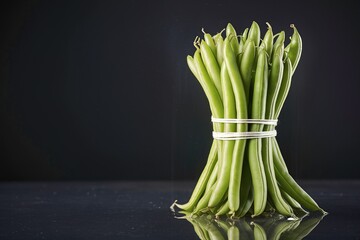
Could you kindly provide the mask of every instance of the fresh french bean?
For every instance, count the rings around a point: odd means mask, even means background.
[[[250,168],[252,177],[253,190],[254,198],[254,213],[252,217],[260,215],[264,210],[266,205],[267,195],[267,185],[264,167],[262,160],[261,149],[261,139],[250,139],[248,144],[249,150],[249,156],[248,154]],[[265,115],[266,99],[267,88],[268,82],[268,67],[267,58],[265,50],[260,50],[258,58],[253,91],[252,105],[251,118],[256,119],[264,119]],[[251,131],[262,131],[263,125],[261,124],[252,124]]]
[[[207,71],[219,94],[221,99],[223,98],[223,93],[221,85],[220,72],[220,68],[218,64],[215,56],[210,48],[205,41],[201,41],[200,49],[201,53],[202,60]]]
[[[294,32],[291,38],[290,44],[286,47],[286,51],[288,52],[288,57],[291,61],[293,68],[292,73],[294,73],[297,67],[301,56],[302,50],[302,40],[300,35],[297,29],[294,24],[291,24],[290,27],[293,28]]]

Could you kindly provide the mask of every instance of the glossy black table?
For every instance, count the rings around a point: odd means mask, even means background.
[[[183,203],[188,197],[193,187],[194,182],[30,182],[2,182],[0,186],[0,239],[141,239],[199,239],[192,223],[186,220],[174,218],[174,213],[170,211],[169,207],[176,198]],[[360,239],[360,181],[300,181],[300,183],[329,214],[315,224],[305,239]],[[244,233],[239,225],[240,239],[254,238],[250,232]],[[220,228],[220,222],[213,222],[214,227],[219,228],[226,240],[226,231]],[[291,229],[282,235],[280,239],[291,239],[289,233]],[[274,233],[269,233],[268,239],[275,238]],[[303,219],[311,219],[312,215]],[[268,224],[260,221],[260,225]],[[272,228],[276,228],[276,224],[272,224]],[[248,224],[250,229],[255,227]]]

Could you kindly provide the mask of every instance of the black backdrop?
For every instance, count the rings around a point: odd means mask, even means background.
[[[69,1],[13,1],[1,7],[0,51],[1,56],[0,109],[0,176],[1,180],[76,179],[82,180],[119,179],[193,179],[198,176],[205,162],[211,141],[211,129],[209,108],[202,90],[186,66],[186,55],[194,52],[192,43],[195,36],[201,35],[201,27],[213,34],[221,30],[229,21],[239,30],[249,26],[252,20],[256,20],[265,32],[267,20],[271,23],[275,32],[285,29],[288,37],[292,32],[288,24],[295,23],[302,35],[304,47],[301,61],[294,77],[291,91],[280,119],[278,139],[291,172],[298,178],[359,178],[359,106],[360,101],[359,46],[360,9],[355,3],[343,1],[339,3],[290,1],[195,1],[187,3],[183,1]]]

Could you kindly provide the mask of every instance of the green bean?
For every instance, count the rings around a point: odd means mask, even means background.
[[[228,198],[227,196],[228,192],[227,190],[217,205],[214,207],[209,208],[209,209],[215,216],[218,212],[218,210],[219,212],[221,208],[224,207],[225,203],[228,202]]]
[[[281,167],[282,167],[284,171],[288,172],[288,171],[287,167],[285,163],[279,147],[277,142],[276,138],[272,138],[273,157],[274,158],[276,158],[280,160]]]
[[[261,33],[260,32],[260,28],[258,24],[254,21],[253,21],[248,34],[248,39],[252,40],[253,42],[254,40],[255,46],[259,46],[260,41],[260,37]]]
[[[195,65],[194,60],[192,56],[187,56],[187,63],[189,68],[198,81],[200,81],[200,77],[199,76]]]
[[[208,179],[205,191],[206,192],[213,186],[217,179],[217,175],[219,163],[217,162],[213,169],[209,179]]]
[[[209,203],[209,207],[213,207],[217,205],[228,188],[229,185],[229,201],[230,209],[232,209],[232,200],[240,195],[238,194],[233,195],[236,190],[232,189],[232,184],[230,180],[230,170],[241,171],[242,163],[243,149],[245,146],[245,141],[237,140],[235,143],[233,159],[237,159],[238,163],[235,165],[239,165],[237,169],[232,168],[231,158],[227,158],[222,161],[221,166],[220,175],[217,182],[216,187],[210,199]],[[231,81],[236,103],[237,118],[242,118],[246,119],[247,116],[246,101],[244,90],[240,74],[236,64],[236,58],[234,52],[233,52],[228,39],[226,38],[224,41],[224,60]],[[247,126],[243,124],[236,129],[239,131],[247,131]],[[231,175],[238,178],[241,177],[241,173],[240,174]],[[239,141],[242,145],[237,144]]]
[[[230,176],[229,191],[228,195],[229,207],[233,214],[234,213],[238,210],[240,203],[240,188],[242,177],[242,171],[244,155],[246,143],[246,140],[236,140],[235,143],[233,154]],[[238,128],[238,132],[240,132],[245,131],[241,129],[247,128],[247,126],[242,126],[239,131],[239,126]]]
[[[215,215],[218,216],[224,215],[228,213],[230,209],[229,208],[229,203],[230,202],[226,201],[221,208],[217,211]]]
[[[203,210],[206,209],[207,206],[210,198],[211,197],[216,185],[213,185],[208,192],[205,193],[197,203],[197,204],[193,212],[193,214],[199,213],[198,212]]]
[[[241,76],[243,80],[245,92],[247,99],[250,99],[249,95],[251,82],[251,76],[255,59],[255,57],[256,51],[254,42],[251,40],[247,40],[246,43],[244,47],[244,51],[241,58],[240,65],[240,70]]]
[[[224,110],[224,118],[235,118],[236,116],[235,102],[235,98],[231,82],[225,62],[223,62],[221,69],[221,78],[224,100],[223,98]],[[232,141],[224,141],[223,144],[223,150],[222,160],[228,167],[232,160],[235,141],[230,140]],[[236,130],[236,126],[233,124],[226,123],[228,124],[224,124],[224,132],[233,132]]]
[[[215,85],[216,88],[222,100],[223,93],[221,85],[220,74],[220,68],[215,57],[215,56],[210,48],[205,41],[201,41],[200,49],[201,53],[202,60],[210,77]]]
[[[240,38],[239,45],[239,53],[242,53],[246,42],[249,29],[247,27],[242,34]]]
[[[202,30],[204,34],[204,39],[206,43],[209,47],[214,55],[216,56],[216,49],[214,40],[210,34],[206,33],[205,32],[203,28]]]
[[[245,216],[250,210],[253,205],[254,201],[254,198],[252,189],[251,188],[247,196],[248,197],[245,201],[244,205],[241,212],[240,210],[237,215],[236,213],[237,218],[238,217],[240,217],[240,218]]]
[[[260,47],[266,48],[265,49],[269,56],[271,56],[272,52],[273,44],[273,34],[271,25],[267,22],[266,23],[268,27],[268,30],[265,35],[260,45]]]
[[[224,110],[221,98],[215,86],[207,72],[201,57],[200,52],[199,50],[196,50],[194,56],[194,61],[199,77],[200,83],[208,99],[211,111],[214,117],[220,118],[223,117]],[[221,125],[219,125],[218,130],[219,131],[223,130],[222,129]]]
[[[234,53],[237,54],[239,53],[239,43],[237,38],[237,34],[236,31],[232,25],[233,24],[228,23],[227,27],[226,28],[226,35],[229,41]]]
[[[247,104],[245,92],[243,82],[238,68],[236,63],[236,59],[235,55],[230,46],[229,42],[225,38],[224,45],[224,61],[226,65],[231,82],[235,98],[236,111],[236,115],[237,119],[247,119]],[[236,140],[234,146],[233,155],[231,163],[230,174],[229,190],[228,195],[229,207],[231,211],[235,213],[239,206],[240,201],[239,200],[241,179],[243,162],[245,148],[246,144],[246,140]],[[237,124],[237,132],[247,132],[247,124]]]
[[[298,202],[285,192],[286,191],[281,190],[281,193],[284,198],[290,205],[292,207],[296,209],[298,209],[305,213],[307,213]]]
[[[241,39],[243,42],[244,44],[246,41],[248,36],[249,28],[246,28],[243,32],[243,33],[241,37]]]
[[[284,44],[285,38],[285,33],[286,32],[282,31],[281,32],[274,36],[274,37],[277,36],[277,38],[274,44],[273,45],[273,49],[271,57],[273,57],[274,53],[275,55],[275,50],[280,46]]]
[[[289,58],[287,58],[284,65],[283,76],[282,81],[281,79],[281,84],[276,101],[275,106],[275,112],[274,117],[276,120],[279,116],[282,109],[284,103],[289,92],[291,84],[292,76],[292,66],[291,62]]]
[[[222,38],[221,33],[219,33],[214,36],[214,40],[216,45],[216,55],[217,61],[220,67],[222,65],[223,59],[223,36]]]
[[[294,73],[296,69],[300,59],[302,51],[302,40],[300,35],[294,24],[291,24],[290,27],[294,29],[294,32],[291,38],[291,40],[289,44],[285,49],[288,53],[288,57],[291,61],[293,68],[292,73]]]
[[[283,54],[283,48],[284,50],[283,44],[280,44],[274,51],[274,53],[272,59],[272,65],[270,73],[269,83],[268,86],[268,90],[266,106],[266,116],[264,116],[268,119],[272,119],[275,115],[276,101],[278,97],[279,91],[282,84],[283,74],[284,68],[284,64],[282,60]]]
[[[253,189],[254,199],[254,213],[252,217],[260,215],[263,212],[266,205],[267,193],[267,187],[266,178],[263,165],[261,153],[261,139],[250,139],[248,144],[249,150],[249,161],[252,178]],[[268,66],[266,54],[265,50],[261,49],[259,53],[254,83],[254,87],[252,100],[252,104],[251,119],[264,119],[265,115],[266,99],[267,88],[268,82]],[[258,124],[252,124],[251,131],[261,131],[264,125]]]
[[[293,198],[298,202],[304,207],[309,210],[313,211],[317,211],[317,210],[321,211],[325,214],[325,211],[319,207],[317,203],[301,188],[291,176],[290,174],[283,169],[279,159],[275,158],[274,159],[274,163],[276,178],[277,178],[281,188],[285,191]]]

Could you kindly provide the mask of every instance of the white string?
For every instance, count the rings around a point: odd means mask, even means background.
[[[276,130],[271,130],[271,131],[249,132],[213,132],[213,138],[219,140],[236,140],[247,139],[266,138],[275,137],[277,134]],[[223,118],[219,118],[211,117],[211,121],[214,123],[227,123],[248,124],[256,124],[271,125],[276,126],[278,121],[277,119],[239,119]]]
[[[272,131],[251,132],[215,132],[214,130],[212,134],[214,139],[221,140],[236,140],[247,139],[266,138],[274,137],[277,135],[277,131],[275,130],[270,130]]]
[[[219,118],[211,117],[211,121],[214,123],[229,123],[248,124],[257,124],[272,125],[276,126],[278,121],[277,119],[237,119]]]

